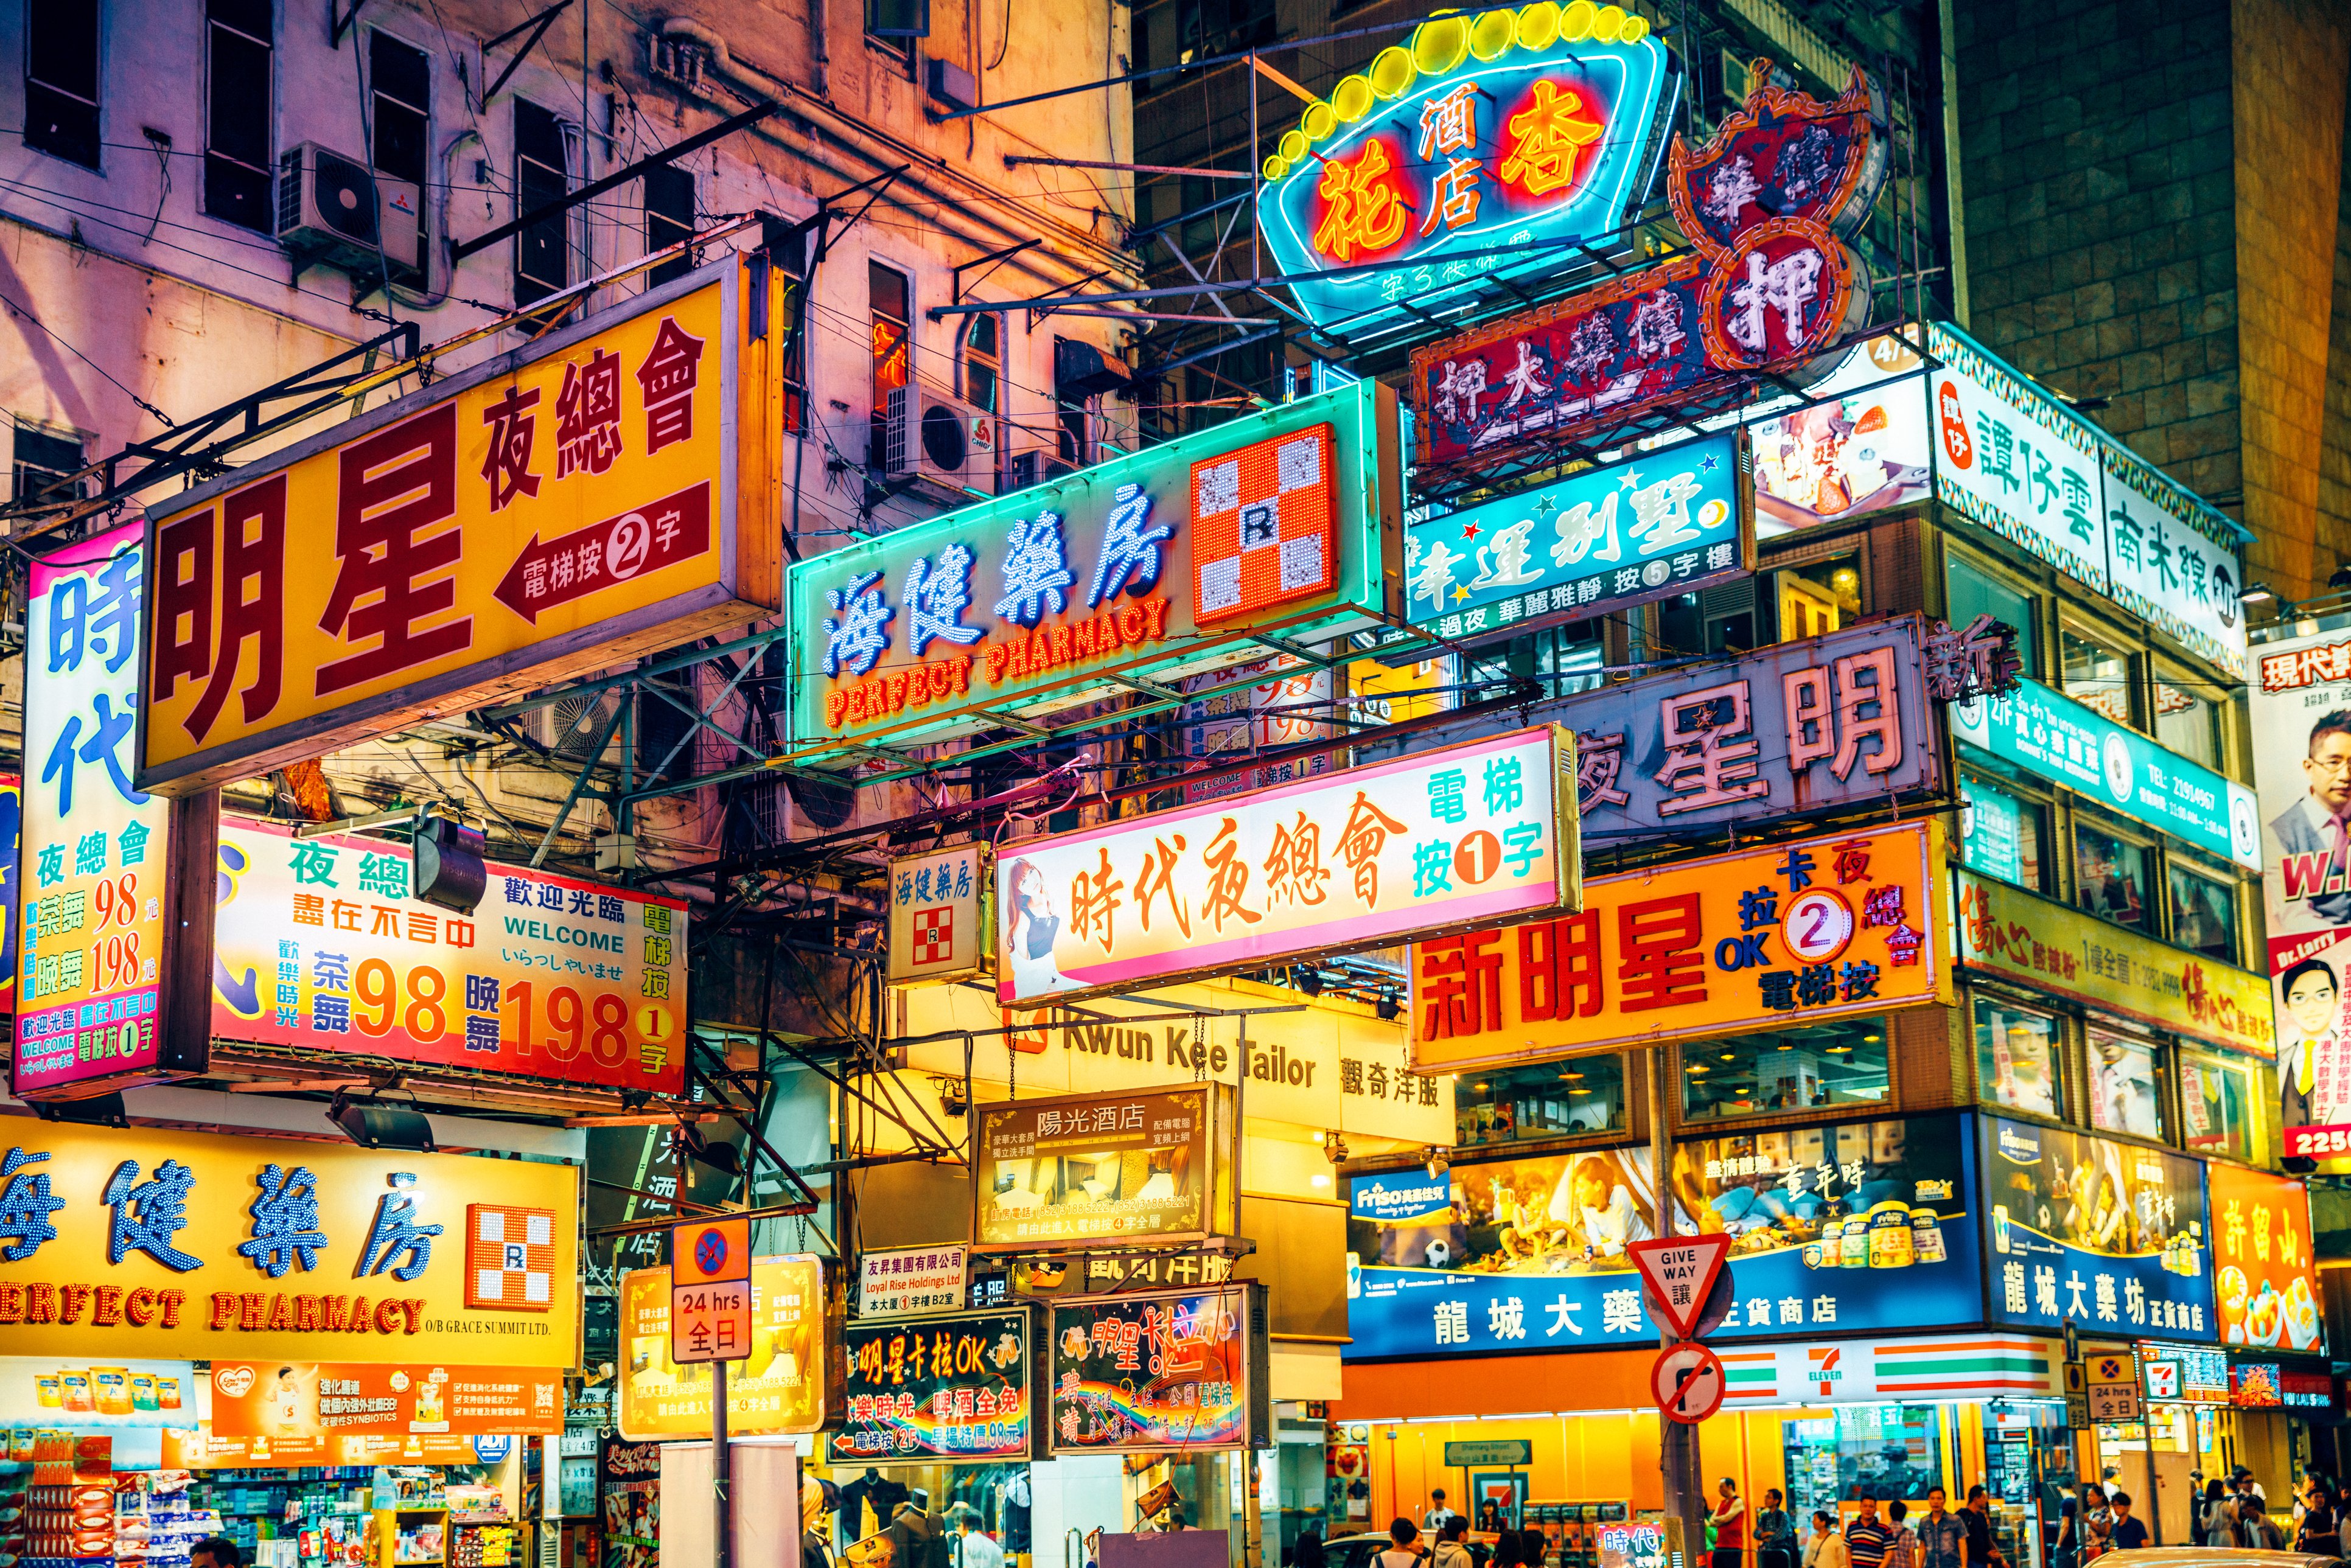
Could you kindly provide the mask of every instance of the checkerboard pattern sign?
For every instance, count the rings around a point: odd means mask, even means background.
[[[919,967],[946,963],[951,959],[954,945],[954,906],[941,906],[917,910],[913,916],[913,949],[910,959],[911,966]]]
[[[478,1203],[467,1208],[467,1261],[465,1302],[468,1308],[543,1312],[550,1309],[556,1257],[554,1210]]]
[[[1333,485],[1333,426],[1326,423],[1285,436],[1271,438],[1192,465],[1194,552],[1196,569],[1195,621],[1210,624],[1328,591],[1335,580],[1335,497]]]

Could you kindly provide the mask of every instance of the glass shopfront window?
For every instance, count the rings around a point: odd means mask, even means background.
[[[2035,892],[2045,889],[2046,862],[2043,851],[2046,818],[2043,806],[1970,776],[1963,779],[1964,810],[1961,820],[1965,863],[1970,869]]]
[[[2232,965],[2238,957],[2234,890],[2231,884],[2174,863],[2168,869],[2173,942]]]
[[[2148,897],[2148,851],[2143,846],[2079,820],[2074,826],[2074,851],[2077,904],[2091,914],[2126,926],[2146,931],[2149,927],[2151,906]]]
[[[2163,1122],[2158,1088],[2158,1073],[2156,1047],[2146,1041],[2093,1030],[2089,1037],[2087,1094],[2090,1124],[2097,1129],[2154,1139],[2163,1137]]]
[[[1885,1019],[1864,1019],[1819,1024],[1794,1030],[1756,1033],[1728,1040],[1686,1044],[1681,1048],[1684,1122],[1884,1102],[1889,1090]]]
[[[1462,1075],[1456,1083],[1457,1142],[1465,1146],[1623,1130],[1627,1126],[1622,1056],[1598,1054],[1534,1066]]]
[[[2252,1163],[2261,1157],[2255,1146],[2253,1108],[2257,1103],[2253,1066],[2218,1054],[2182,1049],[2177,1053],[2183,1123],[2180,1141],[2189,1150],[2229,1155]]]
[[[1942,1410],[1932,1405],[1858,1405],[1836,1407],[1833,1415],[1782,1422],[1787,1507],[1808,1536],[1815,1510],[1838,1515],[1838,1505],[1867,1496],[1882,1502],[1900,1498],[1917,1512],[1932,1487],[1949,1485],[1942,1472]]]
[[[2019,1008],[1990,997],[1979,996],[1974,999],[1974,1028],[1980,1097],[1987,1103],[2053,1119],[2062,1118],[2061,1033],[2058,1020],[2051,1015]]]
[[[2106,644],[2103,637],[2069,622],[2061,632],[2062,671],[2065,693],[2115,723],[2136,728],[2140,727],[2134,695],[2134,660],[2130,653]]]

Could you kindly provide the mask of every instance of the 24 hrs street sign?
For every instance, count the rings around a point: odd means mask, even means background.
[[[678,1364],[747,1359],[751,1354],[753,1342],[750,1230],[747,1218],[688,1221],[672,1228],[671,1360]]]

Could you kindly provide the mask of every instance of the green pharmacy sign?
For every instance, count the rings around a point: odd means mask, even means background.
[[[1393,390],[1367,382],[1348,384],[800,562],[790,568],[790,763],[833,764],[1063,710],[1121,689],[1147,691],[1172,676],[1222,667],[1278,645],[1253,639],[1319,642],[1371,626],[1401,612],[1401,483],[1396,403]]]

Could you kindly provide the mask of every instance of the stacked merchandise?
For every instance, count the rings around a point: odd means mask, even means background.
[[[214,1510],[223,1517],[222,1533],[236,1542],[255,1568],[332,1568],[362,1561],[365,1522],[370,1510],[371,1469],[364,1467],[308,1468],[220,1471],[194,1479],[192,1506]]]
[[[449,1568],[511,1568],[517,1561],[520,1530],[509,1520],[503,1494],[496,1487],[477,1485],[451,1485],[447,1490],[449,1537]]]
[[[190,1492],[191,1474],[185,1470],[153,1470],[121,1477],[115,1494],[116,1568],[186,1568],[193,1542],[222,1533],[223,1521],[217,1512],[197,1506]]]
[[[63,1431],[35,1429],[11,1433],[7,1479],[0,1483],[0,1494],[8,1500],[3,1512],[16,1515],[0,1526],[0,1543],[16,1558],[16,1568],[88,1568],[114,1563],[115,1550],[111,1439],[106,1436],[78,1437]]]

